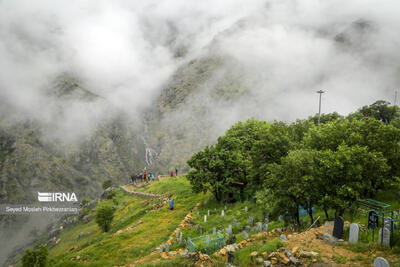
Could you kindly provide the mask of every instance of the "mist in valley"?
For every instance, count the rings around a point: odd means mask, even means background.
[[[80,162],[74,151],[88,143],[100,147],[102,142],[120,142],[117,148],[125,147],[126,159],[138,154],[142,159],[129,166],[123,163],[120,180],[150,163],[150,167],[162,173],[176,167],[185,168],[185,162],[193,152],[212,142],[235,122],[252,118],[290,122],[313,115],[318,111],[318,90],[324,89],[322,113],[336,112],[345,115],[379,99],[393,102],[394,92],[399,85],[400,57],[399,51],[400,5],[398,1],[357,0],[353,1],[337,0],[319,1],[315,0],[187,1],[182,0],[156,1],[53,1],[0,0],[0,126],[13,137],[13,125],[31,120],[39,124],[44,146],[53,147],[72,162]],[[1,249],[0,259],[5,259],[15,245],[20,245],[31,239],[25,234],[44,225],[41,221],[17,228],[4,228],[0,231],[18,232],[21,227],[26,230],[12,237],[13,241]],[[124,140],[102,133],[95,137],[101,127],[117,120],[128,128],[116,131]],[[6,196],[7,177],[3,174],[1,189]],[[0,242],[4,242],[11,237],[2,232]]]

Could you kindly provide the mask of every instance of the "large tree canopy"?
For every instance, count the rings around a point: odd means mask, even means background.
[[[317,118],[311,117],[307,120],[299,120],[289,125],[282,122],[268,123],[251,119],[245,122],[238,122],[229,129],[224,136],[219,137],[217,144],[205,148],[194,155],[188,162],[191,169],[188,176],[194,191],[199,192],[211,191],[217,200],[237,198],[245,191],[256,197],[258,202],[272,217],[286,213],[298,223],[300,223],[298,210],[300,205],[308,211],[311,223],[313,219],[313,207],[321,207],[325,212],[325,216],[329,217],[328,210],[334,210],[336,215],[340,215],[351,205],[361,198],[373,198],[378,191],[398,181],[400,174],[400,129],[393,123],[398,117],[398,108],[389,106],[386,102],[379,101],[345,118],[336,113],[323,115],[319,126],[314,122]]]

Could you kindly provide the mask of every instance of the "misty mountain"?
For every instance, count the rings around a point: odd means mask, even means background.
[[[145,166],[145,148],[141,135],[137,132],[138,127],[124,115],[121,114],[109,120],[105,119],[93,128],[90,135],[85,135],[77,142],[73,143],[63,140],[61,136],[55,137],[48,134],[49,129],[57,127],[58,123],[50,124],[37,120],[21,120],[17,122],[3,119],[0,124],[0,203],[17,204],[37,203],[37,192],[76,192],[79,202],[84,198],[92,199],[99,196],[102,191],[101,183],[110,178],[115,184],[124,184],[128,182],[130,175]],[[36,216],[5,216],[0,218],[0,240],[8,239],[9,246],[2,251],[2,259],[16,245],[26,244],[33,237],[30,232],[45,229],[47,225],[57,218],[49,216],[43,219]],[[53,104],[59,102],[57,114],[53,114],[54,120],[62,120],[64,116],[64,106],[71,102],[79,102],[88,103],[100,97],[80,87],[74,79],[63,76],[56,82],[56,86],[49,91]]]
[[[19,203],[36,201],[37,191],[75,191],[80,200],[86,197],[92,198],[101,194],[101,183],[109,178],[117,184],[126,183],[132,173],[140,172],[146,167],[157,174],[164,174],[176,168],[182,173],[187,170],[186,161],[192,154],[205,146],[213,143],[234,123],[251,117],[266,121],[282,120],[287,122],[314,114],[318,109],[316,91],[324,88],[323,113],[336,111],[345,114],[378,99],[391,99],[394,88],[398,87],[400,65],[398,49],[398,16],[394,8],[376,4],[379,8],[372,10],[368,5],[345,2],[338,4],[330,2],[308,4],[304,2],[255,0],[245,4],[241,1],[221,4],[205,1],[193,6],[180,2],[104,2],[98,5],[87,3],[59,3],[55,5],[44,2],[27,8],[16,1],[0,1],[0,113],[0,203]],[[17,244],[27,242],[22,237],[40,224],[21,217],[1,220],[0,241],[14,224],[23,230],[20,239],[6,236]]]

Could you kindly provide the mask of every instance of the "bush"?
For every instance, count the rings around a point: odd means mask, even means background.
[[[106,199],[112,199],[116,196],[117,192],[114,190],[111,191],[107,193],[109,194],[106,195]]]
[[[81,205],[84,206],[90,203],[90,200],[88,198],[84,198],[81,202]]]
[[[37,250],[31,250],[27,249],[25,252],[24,256],[22,258],[22,266],[25,267],[44,267],[48,266],[48,250],[44,246],[40,246]]]
[[[113,182],[112,181],[108,179],[109,180],[104,181],[102,185],[102,188],[105,190],[113,185]]]
[[[104,206],[99,207],[96,212],[96,222],[102,230],[104,232],[108,232],[110,229],[111,223],[113,219],[114,215],[114,210],[111,206],[107,205],[102,205]]]

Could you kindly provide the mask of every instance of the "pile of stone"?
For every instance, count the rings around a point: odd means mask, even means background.
[[[112,235],[114,237],[126,232],[130,231],[135,228],[139,225],[143,223],[144,222],[140,221],[139,222],[126,228],[122,230],[119,230]]]
[[[189,253],[189,257],[193,259],[194,263],[195,262],[193,266],[198,267],[202,267],[211,266],[213,265],[213,261],[211,259],[207,254],[203,254],[200,252]]]
[[[193,224],[191,220],[192,220],[192,212],[196,211],[201,205],[201,203],[197,203],[195,207],[190,211],[180,223],[173,233],[171,235],[166,243],[170,245],[174,242],[176,234],[183,228],[188,226],[192,226]]]
[[[296,247],[291,250],[287,248],[282,248],[278,251],[277,252],[273,252],[268,255],[267,251],[260,254],[256,252],[252,252],[251,255],[254,261],[267,267],[272,266],[278,264],[282,264],[288,266],[298,266],[302,264],[298,258],[299,256],[298,247],[297,249]]]
[[[232,253],[239,249],[239,245],[235,243],[236,244],[231,244],[224,247],[214,254],[215,256],[219,254],[220,255],[222,256],[226,256],[228,253]]]

